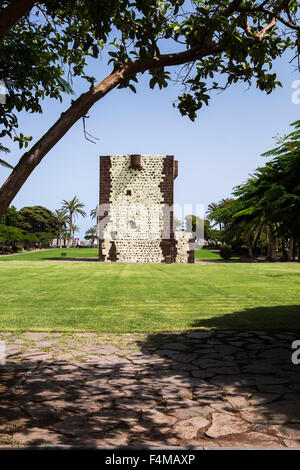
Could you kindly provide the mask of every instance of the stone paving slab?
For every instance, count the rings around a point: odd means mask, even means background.
[[[31,448],[73,447],[122,448],[191,448],[199,449],[226,448],[257,448],[300,449],[300,365],[292,365],[291,358],[293,341],[300,338],[300,332],[272,331],[194,331],[183,333],[121,335],[86,333],[71,334],[38,332],[12,333],[0,333],[0,340],[6,341],[6,363],[0,366],[0,447]]]

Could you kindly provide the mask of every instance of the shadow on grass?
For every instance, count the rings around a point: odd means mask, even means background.
[[[71,258],[65,257],[51,257],[47,258],[43,258],[43,260],[50,261],[63,261],[61,262],[68,261],[72,262],[76,261],[81,262],[79,261],[90,262],[99,262],[99,260],[98,258],[86,257],[88,258],[75,257]]]
[[[225,259],[219,258],[221,259],[216,259],[206,258],[208,259],[202,258],[195,258],[195,262],[199,262],[218,263],[229,263],[227,264],[234,263],[266,263],[270,263],[270,261],[264,259],[246,258],[235,258]]]
[[[278,305],[274,306],[249,308],[231,313],[227,313],[223,315],[212,316],[209,318],[200,318],[193,322],[190,326],[194,328],[215,328],[220,329],[224,328],[235,329],[257,329],[256,324],[267,330],[276,328],[280,329],[297,330],[300,332],[300,305]]]

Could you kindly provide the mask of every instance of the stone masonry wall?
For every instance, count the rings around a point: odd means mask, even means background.
[[[165,156],[161,155],[124,155],[122,156],[101,156],[100,161],[100,204],[110,204],[110,212],[105,212],[98,218],[101,223],[105,219],[104,233],[99,240],[99,261],[106,261],[154,263],[169,262],[188,262],[188,255],[177,255],[177,242],[174,236],[173,225],[173,211],[166,216],[166,207],[172,207],[174,194],[174,179],[177,175],[177,166],[174,162],[174,157],[170,155]],[[180,252],[185,248],[180,244]]]
[[[178,263],[194,263],[194,242],[191,237],[193,237],[191,233],[180,232],[176,232],[175,236],[177,244],[176,260],[174,260]]]

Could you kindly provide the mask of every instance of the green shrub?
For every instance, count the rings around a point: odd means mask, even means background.
[[[241,256],[247,257],[249,255],[249,251],[247,247],[243,246],[238,250],[238,254]]]
[[[222,244],[220,248],[220,256],[224,259],[230,259],[232,256],[232,250],[230,246],[226,244]]]
[[[12,246],[12,252],[16,253],[24,251],[22,250],[24,249],[20,246]]]

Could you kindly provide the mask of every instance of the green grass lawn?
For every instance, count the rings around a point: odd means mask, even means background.
[[[63,259],[61,255],[62,252],[67,253],[67,258],[98,258],[98,248],[53,248],[50,250],[35,251],[31,253],[20,253],[16,255],[8,255],[0,256],[0,261],[22,261],[26,260],[33,261],[38,261],[55,259],[59,260]],[[195,250],[195,259],[212,260],[223,260],[217,251],[213,250]],[[231,259],[237,259],[236,257]]]
[[[67,253],[67,258],[98,258],[98,248],[65,248],[61,249],[57,248],[52,249],[30,252],[21,253],[14,255],[0,255],[0,261],[12,261],[16,260],[20,261],[27,260],[31,261],[52,260],[63,260],[61,253],[63,252]]]
[[[205,249],[197,249],[199,250],[195,250],[195,259],[201,259],[206,260],[206,259],[210,260],[211,259],[216,260],[214,259],[221,260],[222,260],[221,256],[220,256],[218,251]]]
[[[45,250],[26,253],[22,253],[14,255],[8,255],[0,256],[0,260],[11,261],[16,260],[20,261],[25,260],[29,260],[36,261],[56,259],[58,260],[62,259],[61,255],[62,251],[67,253],[67,258],[98,258],[98,248],[68,248],[58,249],[54,248],[54,249]],[[201,250],[195,250],[195,259],[217,259],[222,260],[218,252],[213,250],[199,249]]]
[[[27,261],[26,256],[42,255],[47,251],[18,256],[18,261],[0,262],[0,330],[65,331],[86,331],[119,333],[126,332],[145,332],[178,331],[202,328],[255,329],[300,329],[300,263],[224,264],[165,265],[103,264],[98,263]]]

